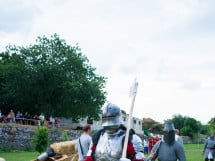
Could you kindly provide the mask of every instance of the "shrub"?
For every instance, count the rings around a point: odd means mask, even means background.
[[[40,126],[39,126],[35,132],[34,135],[33,145],[34,145],[36,151],[38,151],[40,153],[46,150],[47,147],[49,143],[49,136],[48,129],[46,127]]]
[[[64,130],[62,134],[62,141],[68,141],[69,140],[67,130]]]

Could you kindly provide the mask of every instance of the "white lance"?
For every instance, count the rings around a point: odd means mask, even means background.
[[[137,91],[138,83],[136,80],[135,78],[135,80],[132,86],[131,85],[130,93],[130,97],[132,97],[132,101],[131,104],[129,116],[127,124],[127,128],[125,138],[123,149],[122,158],[126,158],[127,148],[128,143],[129,133],[131,127],[132,121],[132,117],[134,106],[136,95]]]

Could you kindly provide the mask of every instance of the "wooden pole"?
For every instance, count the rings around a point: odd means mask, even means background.
[[[132,121],[132,117],[134,106],[136,96],[138,84],[135,79],[134,86],[131,92],[132,92],[133,97],[132,99],[130,111],[128,120],[127,124],[127,128],[125,138],[123,149],[122,158],[126,158],[127,148],[128,143],[129,133],[131,127]]]

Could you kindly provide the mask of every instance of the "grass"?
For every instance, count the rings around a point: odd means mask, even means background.
[[[25,152],[21,151],[17,152],[1,152],[0,150],[0,157],[2,157],[6,159],[6,161],[29,161],[36,158],[39,154],[38,152]],[[186,144],[184,145],[185,149],[186,155],[187,160],[185,161],[203,161],[204,159],[202,155],[202,152],[203,144]]]
[[[185,161],[203,161],[204,159],[204,158],[202,154],[203,144],[185,144],[184,146],[186,155],[186,159],[188,159]]]
[[[4,157],[3,158],[7,160],[5,161],[30,161],[36,158],[38,158],[36,157],[40,154],[37,152],[26,152],[28,151],[24,152],[26,151],[6,152],[2,152],[1,150],[0,155],[0,157]]]

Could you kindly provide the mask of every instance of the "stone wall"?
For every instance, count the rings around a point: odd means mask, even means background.
[[[37,128],[36,126],[31,126],[15,124],[0,124],[0,148],[3,149],[7,148],[14,149],[27,149],[32,148],[32,144],[33,136],[34,133]],[[80,135],[80,131],[72,130],[68,130],[64,131],[63,129],[59,128],[52,128],[54,129],[49,129],[50,143],[59,142],[63,140],[63,131],[67,133],[68,137],[68,140],[72,140],[77,139]]]
[[[200,134],[198,138],[194,139],[192,139],[188,136],[181,136],[183,140],[183,143],[186,143],[184,144],[189,143],[196,143],[200,144],[201,142],[201,144],[205,143],[205,141],[207,136],[205,135]]]

